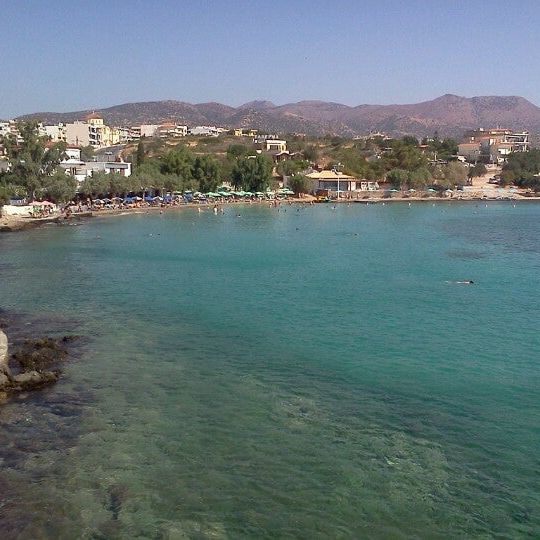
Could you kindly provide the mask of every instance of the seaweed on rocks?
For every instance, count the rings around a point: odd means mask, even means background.
[[[56,323],[48,318],[47,322],[28,316],[17,314],[9,314],[0,309],[0,328],[5,328],[8,334],[10,352],[7,363],[0,373],[0,404],[6,401],[9,395],[31,391],[51,385],[58,381],[63,372],[63,364],[71,357],[75,345],[81,340],[81,336],[73,335],[35,337],[48,324],[53,332]]]

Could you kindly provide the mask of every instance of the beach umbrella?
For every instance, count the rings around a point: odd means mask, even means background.
[[[95,204],[103,204],[104,201],[100,199],[94,199],[93,202]]]
[[[54,203],[47,201],[35,201],[31,204],[34,206],[54,206]]]

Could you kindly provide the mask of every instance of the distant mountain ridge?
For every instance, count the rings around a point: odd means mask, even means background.
[[[181,124],[194,125],[216,125],[229,128],[241,127],[276,133],[302,133],[319,136],[328,134],[347,136],[363,135],[379,131],[395,136],[410,134],[420,137],[432,134],[436,131],[442,136],[460,137],[466,129],[502,127],[540,133],[540,108],[520,96],[482,96],[469,98],[447,94],[435,99],[415,104],[395,105],[361,105],[353,107],[337,103],[320,101],[303,101],[278,106],[268,101],[256,100],[237,107],[233,107],[214,102],[194,104],[173,100],[130,103],[95,110],[110,125],[120,126],[161,123],[171,121]],[[42,112],[21,116],[21,120],[38,119],[47,123],[70,122],[82,119],[94,110],[63,113]]]

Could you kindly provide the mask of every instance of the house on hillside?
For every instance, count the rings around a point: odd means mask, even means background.
[[[479,129],[470,131],[466,133],[463,141],[458,146],[458,155],[465,157],[469,161],[480,161],[492,163],[504,163],[509,155],[514,152],[527,152],[530,148],[529,133],[526,131],[517,132],[507,129],[498,128],[489,130]]]

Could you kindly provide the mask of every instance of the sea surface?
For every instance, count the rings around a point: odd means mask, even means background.
[[[67,363],[63,379],[51,389],[17,398],[0,407],[0,538],[31,539],[329,538],[333,539],[480,538],[540,538],[540,205],[526,202],[438,203],[295,206],[226,206],[224,215],[187,209],[88,220],[76,226],[55,226],[0,236],[0,306],[17,332],[82,334],[82,352]]]

